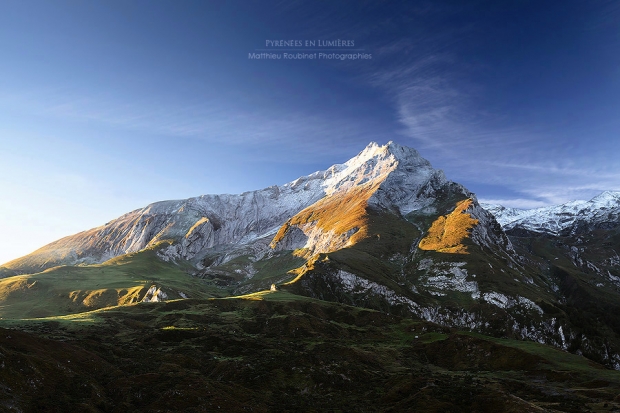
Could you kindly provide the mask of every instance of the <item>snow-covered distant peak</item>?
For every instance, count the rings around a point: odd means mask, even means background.
[[[593,205],[602,206],[611,206],[615,205],[620,204],[620,191],[604,191],[604,192],[595,197],[590,201]]]
[[[509,224],[527,217],[538,216],[546,216],[552,213],[577,213],[583,204],[587,203],[589,201],[581,200],[575,200],[560,205],[527,209],[514,208],[506,207],[500,204],[480,203],[480,205],[495,216],[497,221],[504,227]]]
[[[562,231],[573,226],[577,222],[584,222],[593,224],[610,223],[618,222],[620,211],[620,191],[606,191],[588,201],[582,200],[577,200],[558,205],[525,210],[513,208],[507,208],[500,205],[488,204],[480,204],[494,215],[496,219],[505,230],[519,228],[535,232],[542,232],[557,235]]]

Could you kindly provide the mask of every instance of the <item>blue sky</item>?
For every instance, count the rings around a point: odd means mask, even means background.
[[[21,256],[50,241],[95,226],[154,201],[189,197],[207,193],[235,193],[283,183],[351,158],[371,141],[385,143],[390,140],[415,148],[448,176],[476,193],[479,199],[517,207],[533,207],[589,198],[604,190],[620,190],[620,10],[618,1],[413,1],[409,2],[185,1],[7,1],[0,2],[0,228],[0,263]],[[248,54],[265,47],[266,40],[337,40],[351,40],[373,58],[364,60],[250,60]]]

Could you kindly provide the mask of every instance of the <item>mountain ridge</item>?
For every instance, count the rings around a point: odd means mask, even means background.
[[[203,250],[228,244],[233,249],[241,249],[250,242],[260,246],[258,252],[265,252],[272,240],[268,238],[276,234],[281,225],[300,211],[324,198],[375,182],[376,187],[367,202],[372,206],[389,209],[402,215],[428,205],[433,185],[440,185],[448,181],[442,171],[436,170],[414,149],[404,147],[390,141],[384,147],[372,142],[356,156],[343,164],[336,164],[323,171],[318,171],[285,184],[239,194],[204,195],[183,200],[159,201],[127,213],[101,226],[62,238],[43,247],[26,256],[11,261],[0,266],[10,270],[20,267],[22,271],[39,271],[58,265],[96,264],[123,254],[135,252],[166,240],[179,241],[162,255],[172,259],[189,259],[200,269]],[[380,189],[378,183],[388,179],[387,185]],[[474,196],[463,188],[469,197]]]
[[[592,223],[591,228],[610,227],[617,225],[620,215],[620,191],[604,191],[588,201],[578,200],[570,201],[562,204],[531,209],[508,208],[498,204],[480,203],[484,208],[491,212],[506,231],[516,231],[520,230],[559,235],[563,233],[579,231],[579,223]]]

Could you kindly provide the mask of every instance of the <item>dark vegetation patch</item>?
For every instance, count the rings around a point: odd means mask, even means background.
[[[614,399],[620,390],[620,373],[605,370],[583,358],[535,344],[462,333],[429,323],[366,309],[298,297],[279,291],[260,300],[223,299],[209,300],[188,300],[121,307],[95,313],[99,323],[85,324],[65,320],[23,322],[20,328],[29,332],[0,329],[0,411],[47,411],[137,412],[166,411],[206,412],[211,411],[243,412],[302,411],[354,411],[358,412],[445,411],[458,412],[535,411],[539,407],[562,411],[607,411],[620,406]]]
[[[543,298],[537,302],[546,313],[571,326],[573,333],[572,339],[567,339],[568,350],[572,352],[580,351],[584,356],[598,362],[605,362],[605,351],[616,354],[620,348],[620,284],[614,281],[614,274],[620,275],[617,263],[618,252],[620,251],[619,230],[615,228],[610,230],[596,229],[590,232],[559,236],[543,235],[530,233],[525,236],[511,236],[511,240],[520,254],[529,257],[529,266],[539,273],[539,281],[547,285],[550,291],[555,290],[555,296]]]

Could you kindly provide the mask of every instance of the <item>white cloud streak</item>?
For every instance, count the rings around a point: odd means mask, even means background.
[[[553,125],[509,124],[510,116],[480,108],[476,101],[485,94],[480,87],[469,82],[463,66],[438,45],[439,39],[430,39],[427,55],[415,56],[388,70],[379,69],[366,78],[369,82],[391,96],[398,120],[403,127],[402,134],[414,146],[433,159],[435,165],[444,168],[451,179],[458,181],[464,177],[472,182],[506,188],[504,193],[516,195],[508,198],[505,194],[495,200],[514,207],[536,207],[566,202],[575,199],[588,199],[605,190],[616,190],[620,185],[620,170],[619,166],[598,165],[591,161],[585,153],[577,153],[565,147],[562,137],[558,137]],[[401,40],[383,48],[392,54],[403,53],[408,43]]]
[[[319,154],[328,148],[335,153],[349,154],[352,148],[358,149],[360,137],[366,140],[383,140],[384,136],[372,136],[367,122],[353,122],[349,119],[341,119],[331,116],[273,108],[258,108],[251,110],[243,110],[226,107],[220,102],[208,102],[192,105],[179,105],[148,102],[121,103],[107,96],[85,97],[78,94],[59,91],[53,91],[46,93],[25,93],[0,96],[0,104],[26,113],[73,122],[92,122],[129,131],[176,137],[198,139],[214,143],[247,147],[258,146],[278,149],[274,153],[282,163],[293,157],[282,158],[280,151],[306,155]],[[311,161],[309,157],[300,157],[293,162]]]
[[[500,199],[492,198],[482,198],[477,200],[482,203],[484,203],[500,205],[511,208],[526,209],[532,209],[541,207],[550,206],[546,202],[529,199],[517,198],[505,198]]]

